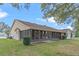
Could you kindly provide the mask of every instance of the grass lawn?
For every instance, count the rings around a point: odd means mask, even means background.
[[[0,39],[0,55],[2,56],[6,55],[4,56],[10,55],[8,56],[16,55],[23,56],[21,55],[25,56],[29,56],[27,55],[32,56],[51,56],[58,55],[56,56],[63,55],[70,55],[68,56],[73,55],[79,55],[79,40],[63,40],[53,41],[46,43],[36,43],[29,46],[24,46],[21,41],[6,39],[8,40],[4,39],[5,40]]]

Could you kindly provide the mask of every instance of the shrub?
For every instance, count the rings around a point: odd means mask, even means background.
[[[64,34],[63,39],[66,39],[66,35],[65,36]]]
[[[79,37],[79,31],[76,31],[75,36],[78,37]]]
[[[7,37],[7,39],[13,39],[12,36],[8,36],[10,37]]]
[[[61,38],[61,40],[66,39],[66,35],[63,35]]]
[[[26,45],[30,45],[31,42],[31,38],[29,37],[24,37],[23,40],[23,44]]]

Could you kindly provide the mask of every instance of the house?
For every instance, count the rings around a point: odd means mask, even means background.
[[[0,38],[7,38],[7,34],[3,32],[0,32]]]
[[[11,30],[10,34],[13,38],[17,40],[21,40],[25,37],[30,37],[33,39],[31,40],[35,42],[36,41],[52,40],[65,38],[64,37],[66,36],[66,30],[58,30],[44,25],[40,25],[33,23],[23,21],[19,20],[15,19],[17,20],[14,20]]]

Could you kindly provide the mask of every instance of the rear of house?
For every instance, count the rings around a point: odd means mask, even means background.
[[[33,39],[31,40],[35,42],[36,41],[52,40],[58,39],[62,39],[66,36],[66,32],[63,30],[58,30],[47,26],[35,24],[36,23],[32,23],[19,20],[14,20],[11,30],[10,36],[11,35],[14,39],[19,40],[21,40],[25,37],[30,37]]]

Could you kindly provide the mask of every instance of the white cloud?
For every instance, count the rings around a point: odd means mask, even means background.
[[[46,22],[46,19],[40,18],[36,18],[36,20],[40,20],[41,21]]]
[[[0,11],[0,19],[3,18],[7,17],[8,15],[8,13],[4,11],[3,12],[1,8]]]
[[[70,26],[67,26],[67,29],[73,30],[74,29]]]
[[[56,20],[55,22],[54,17],[48,18],[48,21],[51,22],[56,23]]]

